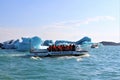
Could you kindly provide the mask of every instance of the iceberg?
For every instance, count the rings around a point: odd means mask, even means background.
[[[29,51],[30,49],[30,38],[23,38],[22,36],[21,40],[22,38],[22,42],[19,42],[16,46],[18,51]]]
[[[55,45],[53,44],[55,43],[51,40],[45,40],[43,44],[45,46]]]
[[[31,43],[31,48],[37,49],[41,48],[40,47],[43,43],[42,39],[36,36],[31,38],[31,42],[30,45]]]
[[[5,49],[16,49],[15,44],[19,42],[19,39],[15,40],[11,40],[3,42],[3,44],[2,48]]]
[[[81,45],[86,43],[91,42],[91,38],[87,37],[83,37],[83,38],[77,41],[76,42],[77,45]]]
[[[1,42],[0,44],[0,48],[2,48],[3,44]]]
[[[86,36],[79,40],[75,42],[74,41],[60,40],[56,40],[54,43],[53,40],[48,40],[42,41],[42,39],[36,36],[35,36],[31,38],[27,38],[23,37],[21,38],[22,42],[19,41],[19,39],[16,40],[12,40],[6,41],[2,43],[0,43],[0,48],[5,49],[15,49],[19,51],[29,51],[33,49],[46,49],[50,46],[53,45],[57,46],[62,45],[74,45],[72,44],[79,46],[83,48],[89,48],[92,46],[90,45],[96,44],[91,42],[91,38],[87,37]],[[98,44],[99,46],[102,44]]]
[[[20,51],[29,51],[31,49],[39,49],[41,44],[42,44],[42,42],[41,38],[40,38],[36,36],[35,37],[29,38],[22,38],[22,42],[21,42],[17,44],[17,50]]]
[[[56,40],[55,43],[55,45],[67,45],[74,44],[74,42],[62,40]]]

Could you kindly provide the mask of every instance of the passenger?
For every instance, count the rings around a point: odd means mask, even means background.
[[[52,51],[56,51],[56,46],[54,44],[52,49],[54,50]]]
[[[60,44],[59,46],[56,47],[58,47],[58,51],[62,51],[62,48]]]
[[[55,46],[55,51],[58,51],[58,46]]]
[[[62,52],[62,45],[59,45],[58,47],[60,52],[61,50]]]
[[[73,43],[72,47],[72,51],[75,51],[75,45]]]
[[[66,51],[66,46],[64,45],[63,49],[64,47],[64,51]]]
[[[66,46],[62,45],[62,50],[65,51],[65,47]]]
[[[72,51],[72,45],[70,43],[69,48],[69,50]]]
[[[63,45],[63,51],[67,51],[67,46],[65,45]]]
[[[58,46],[58,51],[62,51],[61,45]]]
[[[49,46],[49,50],[51,53],[52,49],[52,46]]]
[[[54,51],[54,45],[51,46],[51,51]]]
[[[64,44],[63,46],[63,51],[65,51],[65,47],[66,48]]]
[[[69,46],[66,46],[66,51],[69,51]]]
[[[56,45],[54,45],[54,51],[58,51],[58,49]]]

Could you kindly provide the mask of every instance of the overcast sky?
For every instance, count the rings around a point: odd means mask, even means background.
[[[120,0],[0,0],[0,42],[12,39],[15,39],[23,37],[29,37],[38,36],[42,39],[44,40],[48,39],[55,40],[63,40],[76,41],[80,39],[85,36],[91,37],[93,42],[107,41],[111,41],[120,42]]]

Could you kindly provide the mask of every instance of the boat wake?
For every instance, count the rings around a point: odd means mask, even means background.
[[[91,56],[88,54],[83,54],[85,55],[77,56],[66,56],[58,57],[59,60],[70,59],[76,59],[77,62],[78,60],[78,62],[82,60],[82,58]]]
[[[87,53],[81,56],[79,57],[89,57],[91,55]]]
[[[35,60],[42,60],[43,58],[36,56],[26,56],[28,55],[21,53],[23,54],[15,54],[17,53],[11,54],[12,53],[8,54],[4,53],[6,54],[0,54],[0,57],[16,57],[29,58]],[[66,56],[54,57],[51,58],[57,58],[59,60],[71,59],[75,59],[77,61],[81,61],[82,59],[82,58],[91,56],[88,54],[83,54],[85,55],[77,56]]]
[[[30,59],[37,60],[41,60],[43,59],[39,57],[35,57],[34,56],[30,57]]]
[[[0,54],[0,57],[21,57],[25,56],[25,54]]]

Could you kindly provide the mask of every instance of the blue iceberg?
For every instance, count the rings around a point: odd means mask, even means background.
[[[29,38],[22,38],[22,43],[21,41],[18,45],[17,43],[17,50],[20,51],[29,51],[31,49],[39,49],[39,48],[42,43],[42,42],[41,38],[40,38],[36,36],[35,37]]]
[[[31,40],[31,48],[37,49],[41,48],[40,47],[43,43],[42,39],[36,36],[34,37],[32,37]]]
[[[17,46],[17,50],[20,51],[26,51],[30,50],[30,38],[23,38],[22,36],[21,40],[22,38],[22,42],[20,42],[15,46]]]
[[[60,40],[56,40],[55,43],[55,45],[67,45],[74,44],[74,42],[70,41]]]
[[[19,42],[19,39],[15,40],[11,40],[3,42],[2,48],[5,49],[16,49],[15,45],[17,45],[15,44]]]
[[[87,43],[91,43],[91,38],[87,37],[83,37],[83,38],[77,41],[76,42],[77,45],[81,45]]]
[[[53,44],[55,43],[51,40],[45,40],[43,44],[45,46],[55,45]]]

